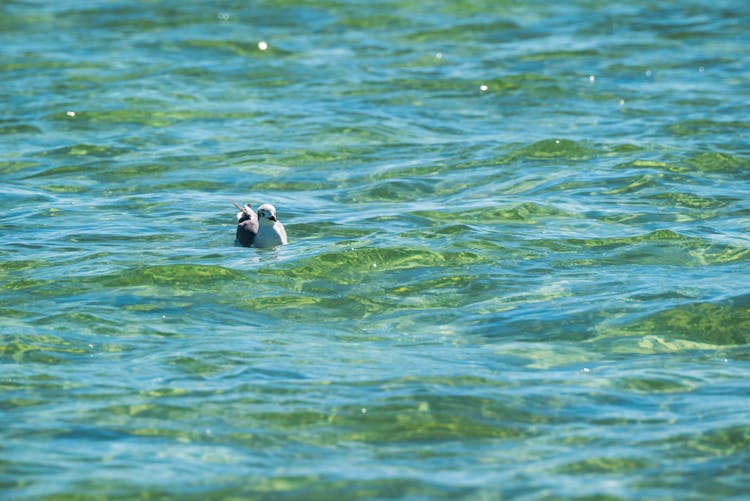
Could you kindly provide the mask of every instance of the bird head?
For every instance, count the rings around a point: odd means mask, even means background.
[[[276,210],[274,206],[270,204],[262,204],[258,209],[257,213],[258,217],[261,222],[267,220],[273,222],[277,222],[276,215]]]

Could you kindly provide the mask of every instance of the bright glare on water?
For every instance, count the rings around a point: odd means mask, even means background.
[[[741,499],[750,485],[750,3],[741,0],[516,2],[502,0],[362,1],[4,1],[0,6],[0,494],[2,499],[600,499]],[[271,250],[233,247],[236,210],[230,202],[274,203],[291,244]]]

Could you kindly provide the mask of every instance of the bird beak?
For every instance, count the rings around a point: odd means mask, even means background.
[[[268,219],[273,222],[276,222],[277,220],[275,216],[271,215]]]

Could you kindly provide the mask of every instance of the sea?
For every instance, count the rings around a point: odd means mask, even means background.
[[[575,0],[563,2],[494,0],[90,0],[3,0],[0,4],[0,500],[387,500],[741,500],[750,490],[750,3],[743,0]],[[273,249],[234,247],[237,209],[231,203],[274,204],[291,242]]]

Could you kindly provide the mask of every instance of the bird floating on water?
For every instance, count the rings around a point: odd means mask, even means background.
[[[261,248],[274,247],[280,245],[286,245],[288,241],[285,229],[283,225],[276,217],[276,210],[274,206],[270,204],[263,204],[258,209],[257,214],[253,210],[250,204],[246,204],[244,207],[232,202],[240,211],[237,215],[238,223],[236,234],[235,245],[239,246]]]

